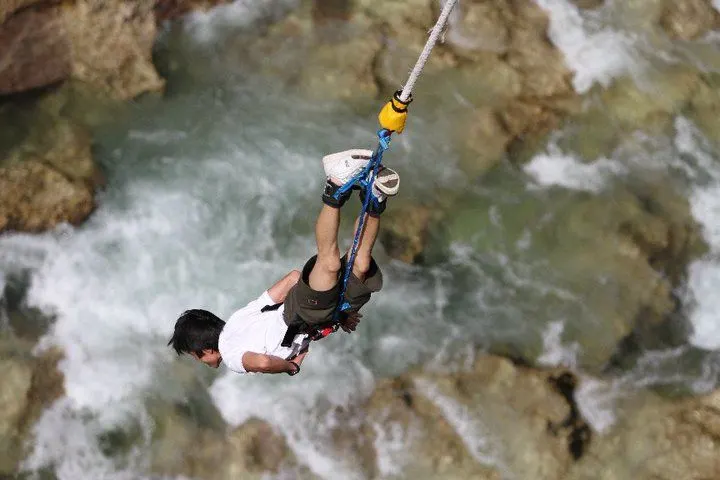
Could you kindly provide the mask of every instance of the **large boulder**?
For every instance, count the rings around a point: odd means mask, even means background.
[[[441,478],[451,480],[499,480],[508,476],[553,480],[560,479],[571,463],[582,456],[589,440],[588,429],[573,401],[574,375],[560,370],[537,370],[520,366],[502,357],[479,355],[468,368],[457,372],[433,373],[415,370],[395,378],[379,381],[369,398],[357,400],[346,406],[328,406],[318,427],[310,426],[313,444],[317,442],[345,468],[349,478],[388,478],[426,480]],[[151,452],[153,474],[180,475],[210,480],[230,478],[263,478],[270,474],[292,474],[293,479],[318,479],[305,467],[299,467],[284,438],[270,425],[255,418],[237,428],[229,430],[195,405],[164,406],[156,415]]]
[[[604,114],[599,110],[603,110],[619,127],[628,131],[642,130],[662,122],[669,124],[672,116],[683,109],[700,87],[702,81],[699,73],[693,69],[683,66],[671,66],[653,73],[648,73],[643,86],[638,86],[629,78],[620,79],[607,89],[600,93],[601,102],[593,106],[591,115],[596,114],[602,118]]]
[[[269,473],[277,473],[281,465],[287,462],[288,450],[284,439],[272,430],[271,426],[259,420],[252,420],[231,431],[215,430],[196,425],[176,409],[171,408],[169,413],[157,420],[154,435],[155,440],[152,453],[152,471],[165,475],[182,475],[209,480],[232,478],[260,479]]]
[[[152,64],[152,48],[157,34],[154,11],[155,2],[150,0],[141,1],[117,0],[108,2],[103,0],[77,0],[72,2],[41,1],[29,6],[30,2],[15,2],[11,7],[26,6],[18,9],[9,8],[2,11],[4,22],[0,20],[0,50],[3,56],[0,60],[0,94],[20,92],[49,85],[71,78],[83,81],[113,97],[121,99],[133,98],[142,93],[162,89],[163,83]]]
[[[450,72],[443,72],[452,84],[445,87],[455,91],[474,108],[459,110],[453,139],[459,147],[459,169],[470,178],[476,178],[493,168],[508,152],[512,155],[520,143],[532,145],[558,126],[566,116],[580,112],[580,98],[573,89],[571,83],[572,72],[567,68],[563,56],[547,39],[548,17],[534,2],[516,2],[508,0],[495,2],[474,2],[463,4],[461,15],[449,32],[449,48],[461,61],[459,80]]]
[[[47,230],[60,223],[78,224],[88,216],[94,208],[93,192],[85,186],[72,182],[61,173],[38,160],[29,160],[25,162],[0,169],[0,231],[7,230],[38,232]]]
[[[4,0],[0,5],[0,24],[2,24],[11,14],[28,6],[42,2],[44,0]]]
[[[30,389],[32,378],[32,369],[29,364],[15,359],[1,359],[0,364],[3,374],[0,378],[0,413],[0,474],[10,475],[15,471],[20,456],[17,447],[19,431],[19,424],[26,406],[26,396]]]
[[[347,405],[327,408],[327,421],[314,431],[313,442],[324,441],[325,453],[336,457],[351,478],[441,479],[499,480],[503,478],[530,478],[538,480],[625,479],[717,478],[718,474],[718,436],[720,432],[720,396],[718,392],[695,399],[668,399],[647,391],[616,399],[616,423],[594,430],[584,417],[585,406],[577,400],[593,394],[605,395],[598,389],[611,384],[588,376],[580,378],[565,369],[535,369],[498,356],[479,354],[471,363],[454,371],[436,372],[414,370],[394,378],[380,380],[370,396]],[[236,429],[228,429],[202,394],[204,407],[194,404],[165,405],[154,415],[155,427],[149,454],[152,459],[151,473],[161,475],[179,475],[210,480],[230,478],[258,479],[273,475],[312,480],[319,478],[296,461],[284,438],[268,423],[252,418]]]
[[[588,480],[592,479],[613,480],[635,479],[672,480],[683,478],[703,479],[720,478],[720,390],[701,397],[669,401],[649,392],[642,392],[623,402],[618,422],[607,432],[594,437],[588,453],[581,461],[571,467],[565,479],[570,480]]]
[[[351,0],[313,0],[313,18],[317,24],[321,24],[325,22],[330,22],[340,20],[344,21],[349,19],[352,13],[353,3]]]
[[[568,435],[572,429],[561,426],[570,417],[572,408],[565,397],[553,387],[553,378],[562,372],[537,371],[519,366],[504,358],[480,355],[469,370],[447,374],[414,373],[380,384],[368,402],[366,423],[376,425],[374,437],[404,438],[406,442],[399,460],[405,459],[400,478],[495,479],[510,477],[559,479],[572,461]]]
[[[174,392],[165,392],[149,401],[147,407],[152,419],[149,446],[146,456],[149,460],[148,471],[153,475],[216,480],[235,478],[259,479],[287,468],[295,468],[296,464],[284,438],[268,423],[253,417],[236,428],[228,426],[215,406],[207,390],[207,384],[197,376],[197,370],[179,361],[169,373],[175,381],[178,388],[175,392],[185,392],[176,398]],[[115,434],[121,444],[129,447],[143,441],[143,426],[125,428]]]
[[[59,223],[80,224],[95,208],[94,191],[103,184],[103,177],[91,155],[91,138],[86,128],[60,113],[60,106],[46,100],[37,103],[5,106],[0,112],[4,118],[13,118],[13,127],[4,136],[0,134],[0,152],[0,231],[11,230],[38,232],[49,229]]]
[[[0,94],[6,94],[25,91],[59,82],[68,78],[72,70],[72,65],[69,40],[66,34],[60,8],[55,6],[43,8],[27,8],[11,16],[8,20],[3,22],[0,15]]]
[[[688,113],[705,135],[709,139],[713,140],[716,145],[720,145],[720,75],[711,73],[703,76],[702,80],[695,91],[689,103],[690,108]]]
[[[547,39],[548,16],[533,2],[502,0],[491,2],[477,0],[460,3],[453,15],[446,36],[446,43],[436,46],[415,92],[429,110],[442,112],[443,117],[455,119],[447,131],[460,156],[459,168],[467,177],[475,178],[493,168],[516,143],[542,137],[558,125],[565,116],[580,111],[580,99],[571,86],[571,74],[562,55]],[[407,73],[416,60],[427,38],[427,29],[433,25],[438,13],[435,9],[429,12],[426,1],[412,8],[412,2],[402,2],[403,7],[396,6],[388,22],[388,37],[373,69],[383,91],[395,89],[407,79]],[[385,11],[370,0],[360,3],[358,8],[372,19],[371,11]]]
[[[311,5],[307,4],[270,27],[264,35],[256,39],[245,38],[241,46],[256,69],[290,87],[298,90],[308,98],[323,99],[331,98],[352,99],[373,97],[379,92],[372,68],[382,44],[381,33],[367,19],[361,18],[348,24],[338,24],[336,20],[329,20],[318,23],[314,17]]]
[[[661,27],[672,37],[684,40],[693,40],[720,26],[720,14],[713,6],[710,0],[666,0],[664,6],[660,20]]]
[[[229,3],[232,0],[156,0],[154,5],[155,19],[159,25],[166,21],[181,17],[186,14],[193,11],[205,11],[219,4]]]
[[[158,75],[152,62],[152,48],[154,44],[157,30],[153,10],[155,2],[151,0],[134,1],[122,0],[77,0],[71,3],[63,5],[62,16],[67,37],[71,46],[72,66],[72,77],[102,89],[112,96],[121,99],[130,99],[142,93],[161,89],[164,82]]]
[[[414,65],[427,40],[427,34],[436,21],[438,12],[434,11],[432,2],[422,0],[400,1],[395,0],[380,2],[376,0],[363,0],[355,2],[354,22],[369,23],[372,32],[381,34],[382,42],[377,50],[371,66],[372,73],[383,96],[387,96],[402,86],[407,80],[409,72]],[[457,65],[456,61],[439,45],[431,54],[422,72],[425,79]]]
[[[450,139],[459,152],[461,170],[473,179],[495,166],[509,148],[530,138],[541,137],[558,125],[565,116],[580,109],[579,97],[572,89],[570,73],[561,54],[547,39],[548,16],[535,3],[508,0],[493,2],[476,1],[462,2],[453,16],[446,35],[446,43],[437,45],[425,66],[415,92],[419,100],[411,110],[441,111]],[[306,5],[273,26],[259,40],[249,40],[238,46],[257,68],[311,98],[339,98],[349,102],[357,101],[365,111],[368,99],[379,94],[383,100],[403,85],[425,44],[428,30],[433,26],[439,13],[435,3],[423,0],[378,2],[374,0],[363,0],[352,3],[338,2],[320,22],[317,9]]]

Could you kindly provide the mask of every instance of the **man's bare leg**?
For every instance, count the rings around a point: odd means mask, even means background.
[[[366,214],[362,232],[360,236],[359,244],[355,260],[353,266],[353,273],[359,280],[364,281],[367,273],[370,268],[372,251],[379,231],[380,221],[380,217],[372,216]],[[357,231],[359,221],[356,219],[354,231]]]
[[[337,239],[340,222],[340,209],[332,207],[324,204],[317,218],[315,233],[318,253],[316,263],[312,269],[309,276],[309,287],[316,291],[327,291],[333,288],[338,280],[338,275],[341,267],[338,243]]]

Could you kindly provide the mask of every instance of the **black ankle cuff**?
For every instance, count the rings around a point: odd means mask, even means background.
[[[367,209],[367,214],[372,217],[376,218],[380,216],[385,210],[387,203],[388,199],[386,197],[383,202],[378,202],[373,198],[371,198]],[[365,190],[361,190],[360,195],[361,202],[365,203]]]
[[[326,182],[323,193],[322,198],[323,203],[331,207],[338,208],[342,207],[352,194],[352,189],[350,189],[345,192],[337,198],[335,198],[335,194],[341,187],[335,184],[328,179]]]

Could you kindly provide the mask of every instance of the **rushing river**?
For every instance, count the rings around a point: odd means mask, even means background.
[[[353,147],[374,147],[377,103],[312,102],[294,97],[267,78],[257,78],[223,48],[224,34],[252,25],[252,19],[286,7],[284,2],[240,2],[215,14],[192,17],[180,30],[167,33],[160,52],[171,67],[167,99],[141,98],[119,121],[96,132],[95,156],[108,175],[108,187],[100,196],[98,209],[84,225],[35,236],[14,234],[0,238],[0,287],[30,275],[27,303],[55,319],[39,346],[60,345],[67,354],[60,366],[65,375],[67,395],[47,411],[36,426],[36,448],[26,463],[27,470],[49,467],[61,479],[137,479],[149,462],[144,449],[153,431],[149,403],[198,395],[215,404],[225,421],[235,426],[254,416],[269,421],[287,436],[291,449],[316,473],[327,478],[350,478],[343,461],[326,453],[322,431],[331,420],[323,417],[324,405],[342,405],[369,394],[378,378],[395,375],[415,365],[442,370],[470,359],[476,346],[513,345],[522,350],[539,351],[540,362],[574,364],[578,347],[562,342],[562,332],[569,321],[576,328],[595,328],[592,313],[545,277],[541,260],[502,251],[476,254],[460,245],[453,246],[449,256],[423,266],[411,266],[389,259],[380,245],[376,254],[386,273],[386,289],[369,304],[359,331],[352,335],[340,333],[316,345],[303,367],[303,382],[289,382],[285,376],[239,376],[225,371],[211,372],[185,358],[178,359],[166,345],[177,314],[190,307],[207,308],[226,318],[291,269],[299,267],[314,250],[313,223],[319,208],[323,181],[320,159],[327,153]],[[643,385],[674,383],[701,390],[715,386],[718,363],[713,350],[720,346],[720,318],[717,291],[720,286],[720,170],[716,152],[687,118],[676,117],[674,136],[652,146],[656,164],[640,166],[611,155],[587,165],[552,143],[521,171],[503,167],[486,185],[468,185],[457,168],[458,157],[437,106],[422,106],[422,79],[408,130],[394,141],[385,161],[402,173],[401,196],[416,200],[441,189],[460,189],[501,209],[519,197],[544,201],[544,189],[556,186],[597,192],[635,167],[676,171],[712,251],[691,267],[688,295],[694,332],[685,347],[648,353],[616,382],[614,394]],[[598,28],[615,17],[582,18],[566,1],[538,0],[552,14],[551,39],[565,51],[576,72],[575,87],[579,92],[620,75],[642,76],[638,59],[653,62],[653,48],[663,47],[627,34],[631,26]],[[138,429],[137,443],[120,454],[108,453],[101,440],[104,431]],[[602,425],[612,410],[587,390],[582,398],[591,419]],[[551,295],[568,305],[539,315],[537,299]],[[501,232],[506,217],[499,215],[487,224]],[[350,207],[342,233],[348,238],[353,211]],[[699,61],[686,50],[667,53]]]

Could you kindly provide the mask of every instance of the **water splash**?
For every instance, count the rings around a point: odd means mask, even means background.
[[[581,12],[579,8],[568,0],[534,0],[538,5],[547,12],[550,18],[549,36],[554,45],[563,53],[570,69],[574,71],[573,86],[578,93],[586,93],[595,83],[607,87],[616,78],[642,70],[647,61],[638,49],[637,36],[606,24],[603,20],[600,12]]]
[[[692,166],[695,186],[690,193],[691,210],[696,220],[701,224],[705,238],[710,245],[711,251],[703,258],[694,262],[689,266],[688,279],[688,291],[685,304],[690,305],[690,319],[695,329],[689,341],[694,345],[709,350],[720,349],[720,301],[715,293],[720,285],[720,170],[710,144],[690,121],[683,117],[678,117],[675,122],[676,133],[674,143],[688,165]]]
[[[506,471],[503,463],[499,446],[497,440],[493,439],[490,430],[483,424],[482,419],[472,412],[464,405],[442,394],[439,388],[430,381],[423,379],[416,379],[414,383],[419,392],[439,408],[442,412],[444,417],[451,425],[463,442],[472,457],[481,464],[500,468],[501,470]]]
[[[569,345],[562,344],[562,334],[565,328],[564,322],[558,321],[549,323],[543,335],[543,353],[539,356],[537,360],[539,364],[553,367],[558,366],[563,366],[569,368],[577,367],[577,360],[580,349],[580,347],[575,341]]]
[[[236,32],[249,27],[257,28],[258,24],[269,23],[275,21],[299,5],[298,0],[235,0],[227,4],[220,5],[206,11],[195,11],[186,16],[183,20],[183,27],[186,34],[190,36],[193,41],[205,45],[213,45],[228,31]]]
[[[615,176],[627,173],[627,168],[617,161],[602,157],[590,163],[580,162],[575,156],[563,153],[555,143],[551,142],[547,148],[547,152],[535,155],[529,163],[524,166],[523,170],[533,178],[538,186],[543,187],[555,185],[570,189],[599,193],[609,184],[609,180]]]

